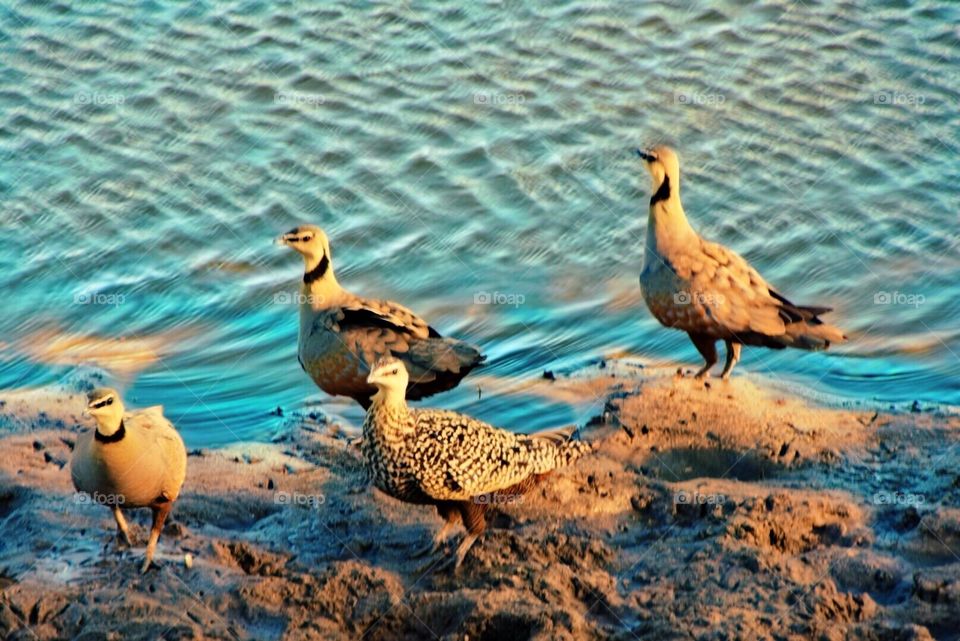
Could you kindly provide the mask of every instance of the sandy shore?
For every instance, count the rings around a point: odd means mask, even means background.
[[[518,502],[501,506],[485,538],[469,555],[458,577],[436,571],[434,562],[410,558],[440,524],[433,509],[403,505],[368,488],[350,429],[316,415],[291,417],[289,431],[274,442],[190,453],[187,482],[158,548],[160,567],[141,577],[137,570],[149,513],[135,516],[141,547],[117,553],[108,509],[77,501],[65,466],[80,426],[83,390],[95,381],[81,377],[57,389],[22,391],[1,396],[2,456],[0,460],[0,636],[9,639],[265,639],[804,639],[960,639],[960,418],[943,408],[819,407],[749,374],[708,385],[615,362],[601,370],[533,385],[539,392],[582,401],[599,398],[606,409],[582,432],[599,450]]]

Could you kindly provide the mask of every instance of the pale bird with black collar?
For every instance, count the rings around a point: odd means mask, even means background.
[[[828,307],[795,305],[777,291],[743,258],[728,248],[700,237],[689,224],[680,199],[679,159],[670,147],[661,145],[647,151],[638,150],[637,154],[644,162],[651,176],[653,192],[649,206],[644,263],[640,279],[644,299],[653,316],[664,326],[685,331],[706,362],[696,374],[696,378],[706,378],[718,359],[715,341],[725,341],[727,357],[721,378],[727,379],[739,359],[742,345],[762,346],[774,349],[789,347],[817,351],[847,339],[842,331],[822,321],[819,316],[832,310]]]
[[[129,530],[122,511],[127,509],[149,507],[153,514],[152,526],[141,571],[145,572],[150,568],[164,523],[178,497],[185,478],[187,457],[184,442],[172,424],[163,416],[162,407],[152,407],[135,412],[127,413],[119,393],[111,388],[98,388],[88,395],[87,413],[95,419],[95,428],[82,433],[77,440],[71,462],[71,475],[75,488],[112,510],[118,529],[118,538],[127,545],[131,545]]]
[[[300,325],[298,351],[300,366],[325,393],[351,397],[367,409],[376,390],[367,380],[371,365],[382,356],[393,356],[402,360],[410,372],[411,382],[405,397],[415,400],[454,388],[469,372],[483,361],[484,357],[477,348],[463,341],[444,337],[423,319],[402,305],[391,301],[361,297],[342,288],[334,273],[330,244],[324,231],[315,225],[303,225],[283,234],[277,241],[301,254],[306,266],[299,294]]]

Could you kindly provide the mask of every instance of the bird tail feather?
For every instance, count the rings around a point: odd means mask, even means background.
[[[547,461],[547,465],[549,470],[567,466],[571,464],[594,449],[592,444],[572,438],[577,431],[575,425],[562,428],[553,428],[533,433],[528,437],[533,441],[550,450]]]
[[[576,426],[568,426],[561,428],[550,428],[536,432],[530,435],[531,438],[547,441],[559,446],[571,439],[572,435],[576,432]]]
[[[812,320],[819,322],[815,323],[803,321],[786,325],[786,330],[782,338],[785,346],[814,351],[827,350],[831,344],[844,342],[847,338],[841,330],[834,326],[820,322],[815,316]]]

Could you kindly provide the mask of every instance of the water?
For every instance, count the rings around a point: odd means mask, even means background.
[[[638,288],[649,181],[630,149],[659,141],[674,144],[682,157],[684,203],[695,228],[737,249],[796,302],[835,305],[831,319],[855,337],[849,345],[823,355],[747,349],[740,369],[853,400],[960,402],[960,198],[960,6],[934,2],[672,2],[562,1],[536,8],[506,0],[486,3],[351,3],[319,10],[291,2],[23,2],[0,8],[0,275],[6,304],[0,324],[0,385],[6,388],[47,384],[92,361],[108,367],[111,378],[136,405],[163,404],[192,447],[268,437],[282,420],[268,414],[276,406],[297,410],[324,398],[296,364],[297,312],[279,299],[296,288],[301,262],[270,240],[301,221],[321,224],[330,233],[339,280],[359,293],[391,297],[416,309],[443,332],[481,344],[491,364],[455,392],[430,400],[521,430],[580,420],[599,410],[524,392],[521,385],[549,370],[567,371],[612,354],[629,354],[665,368],[700,360],[684,334],[659,328],[642,303]],[[474,305],[481,292],[497,293],[521,304]]]

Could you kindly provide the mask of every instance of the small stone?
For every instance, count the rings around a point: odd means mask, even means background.
[[[45,449],[45,445],[40,441],[36,439],[33,443],[33,447],[35,451],[40,451]]]
[[[546,380],[555,381],[556,377],[553,371],[548,370],[544,370],[542,378]]]

